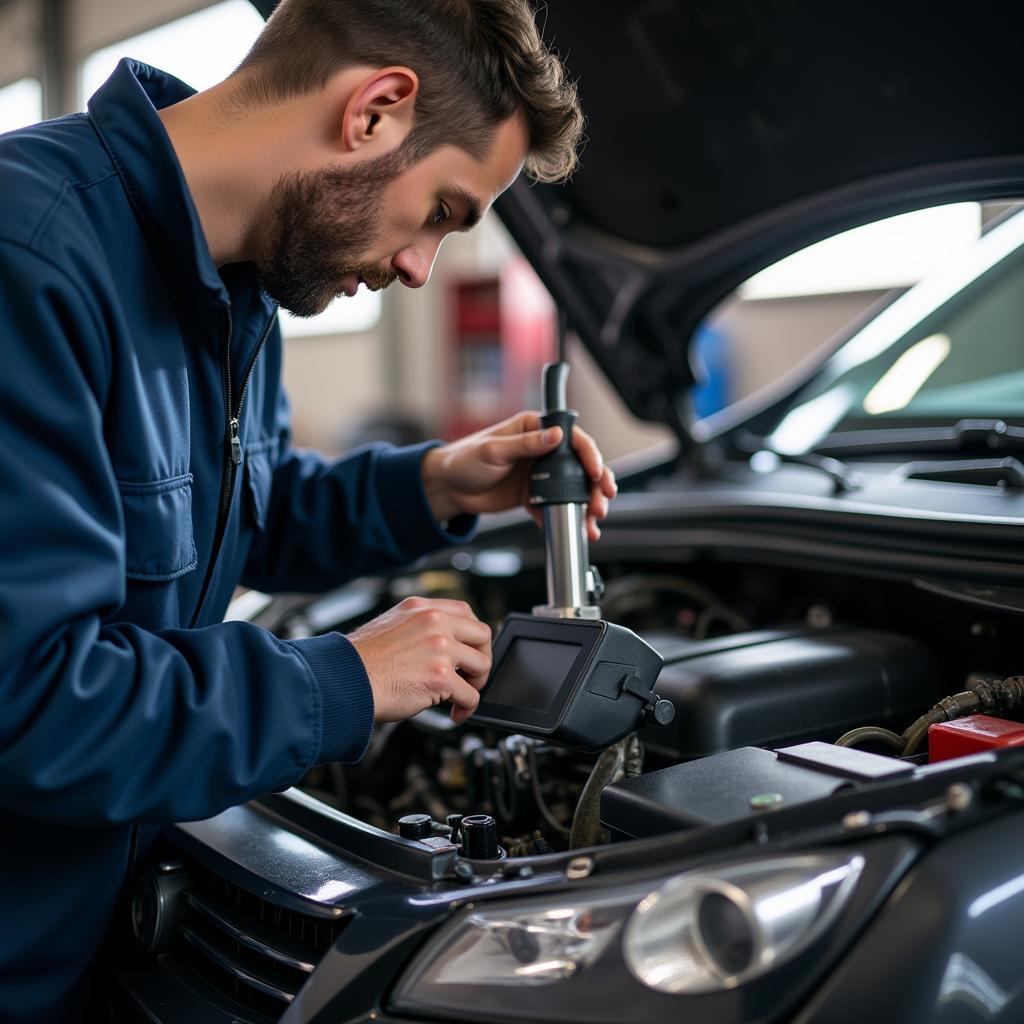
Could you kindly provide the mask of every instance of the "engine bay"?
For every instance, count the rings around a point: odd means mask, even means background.
[[[471,858],[523,857],[580,848],[761,814],[925,768],[929,760],[928,727],[948,721],[967,735],[949,748],[958,753],[1024,743],[1024,726],[1017,726],[1024,688],[1011,678],[1018,664],[1012,640],[1019,622],[1008,612],[982,609],[916,583],[709,560],[688,562],[684,574],[667,573],[664,562],[608,565],[604,615],[639,634],[664,660],[656,690],[675,704],[676,715],[668,725],[646,725],[599,753],[588,753],[473,721],[455,727],[444,708],[430,709],[410,721],[379,727],[361,763],[316,767],[303,780],[304,791],[373,827],[440,848],[454,845]],[[492,550],[469,565],[399,577],[289,609],[273,627],[286,636],[351,628],[409,594],[465,599],[497,630],[509,613],[527,610],[543,582],[540,572],[506,551],[508,574],[494,571],[502,559]]]

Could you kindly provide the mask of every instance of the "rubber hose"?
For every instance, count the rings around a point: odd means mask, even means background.
[[[904,746],[904,740],[900,735],[890,730],[874,726],[865,726],[850,730],[836,741],[836,745],[848,747],[857,747],[861,741],[874,740],[884,744],[892,749],[897,753],[902,753]]]
[[[623,777],[626,757],[625,750],[626,741],[620,741],[607,749],[602,753],[595,764],[580,796],[574,816],[570,835],[569,848],[573,849],[598,844],[601,839],[600,808],[600,796],[605,787]]]
[[[558,834],[564,837],[570,837],[570,830],[563,825],[555,818],[548,805],[541,788],[534,744],[530,742],[527,747],[527,760],[531,786],[535,802],[546,823]]]

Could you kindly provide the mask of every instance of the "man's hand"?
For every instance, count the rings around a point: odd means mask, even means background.
[[[460,601],[411,597],[348,635],[366,668],[374,698],[375,719],[378,723],[403,720],[445,701],[452,701],[452,719],[457,723],[465,722],[479,704],[479,691],[486,681],[491,667],[491,628],[476,618],[469,605]]]
[[[445,446],[429,450],[424,457],[422,469],[425,490],[433,512],[437,520],[448,520],[460,513],[476,514],[502,511],[522,505],[540,522],[540,512],[528,505],[529,470],[533,460],[553,450],[561,439],[561,428],[540,429],[540,415],[535,412],[523,412],[492,427]],[[596,521],[606,516],[610,499],[618,492],[612,471],[606,466],[593,439],[578,427],[574,427],[572,445],[591,481],[591,497],[587,513],[588,535],[593,542],[601,535]]]

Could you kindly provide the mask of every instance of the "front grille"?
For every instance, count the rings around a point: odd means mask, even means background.
[[[179,948],[190,964],[220,995],[266,1018],[276,1021],[343,929],[347,918],[332,915],[325,907],[324,916],[287,909],[256,895],[208,869],[192,863],[187,865],[190,880],[182,898],[187,912],[178,927]]]

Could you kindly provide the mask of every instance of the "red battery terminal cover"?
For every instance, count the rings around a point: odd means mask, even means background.
[[[931,725],[928,731],[929,763],[933,763],[989,750],[1011,747],[1024,746],[1024,723],[979,714],[969,716],[949,722]]]

